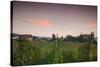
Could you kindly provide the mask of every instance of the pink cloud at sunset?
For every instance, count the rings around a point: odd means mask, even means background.
[[[87,26],[88,27],[93,27],[93,28],[97,26],[96,21],[92,21],[94,22],[89,22]]]
[[[34,19],[36,20],[32,20],[32,24],[35,25],[39,26],[50,27],[52,24],[48,21],[50,20],[44,19]]]

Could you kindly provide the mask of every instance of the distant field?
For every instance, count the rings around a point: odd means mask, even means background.
[[[13,45],[13,63],[11,64],[16,65],[30,65],[43,64],[47,64],[62,63],[76,62],[91,61],[96,61],[97,59],[97,46],[96,44],[88,43],[77,42],[63,41],[31,41],[17,40],[13,40],[12,47]]]

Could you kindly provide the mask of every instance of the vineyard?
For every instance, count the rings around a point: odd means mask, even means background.
[[[13,40],[12,46],[13,48],[12,55],[13,53],[13,58],[12,58],[13,60],[12,65],[18,66],[19,65],[33,65],[46,64],[50,64],[65,63],[77,62],[92,61],[96,61],[97,59],[97,45],[92,43],[86,43],[78,42],[62,41],[61,40],[59,41],[55,40],[57,41],[36,41],[20,40]]]

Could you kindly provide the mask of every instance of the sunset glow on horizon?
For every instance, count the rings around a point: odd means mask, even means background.
[[[22,34],[30,34],[34,35],[39,36],[51,37],[53,33],[58,34],[60,38],[61,36],[65,37],[67,35],[77,36],[80,35],[81,31],[84,34],[91,34],[89,33],[94,32],[96,37],[97,35],[97,7],[95,6],[75,5],[59,4],[54,4],[44,3],[28,2],[13,2],[13,33]]]

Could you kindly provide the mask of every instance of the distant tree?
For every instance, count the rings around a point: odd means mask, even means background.
[[[52,40],[56,40],[56,38],[55,34],[52,34]]]
[[[91,40],[94,40],[94,32],[91,32]]]
[[[62,35],[60,39],[63,40],[64,39]]]
[[[56,39],[60,39],[58,37],[58,34],[56,34]]]
[[[94,43],[95,42],[94,33],[95,32],[91,32],[89,40],[89,43]]]

